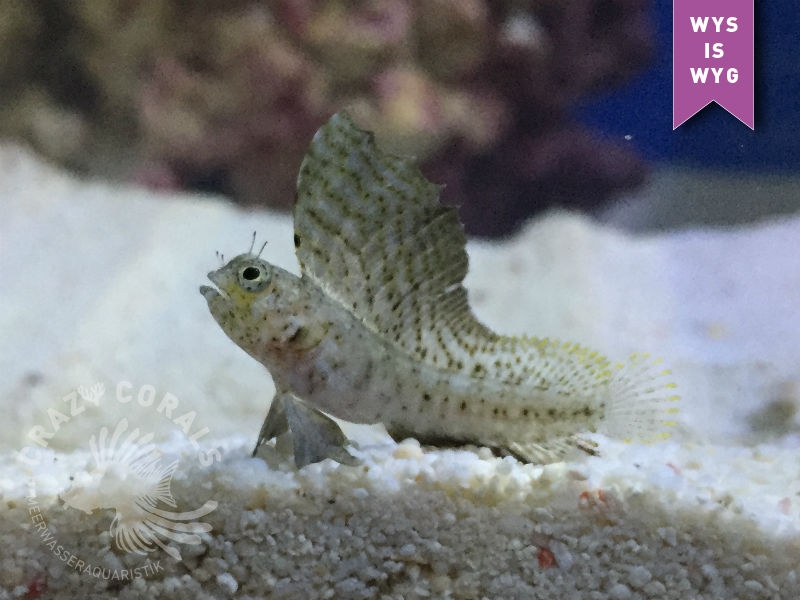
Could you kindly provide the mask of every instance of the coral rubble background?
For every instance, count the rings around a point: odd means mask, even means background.
[[[650,59],[652,45],[647,0],[377,0],[373,2],[298,0],[187,2],[176,0],[74,0],[8,0],[0,9],[0,114],[0,134],[27,140],[42,154],[79,171],[113,176],[158,187],[210,190],[226,193],[240,203],[287,207],[292,201],[295,174],[311,134],[333,113],[345,107],[395,151],[416,156],[430,179],[446,185],[445,202],[459,205],[469,233],[485,235],[507,234],[525,217],[551,204],[579,207],[595,206],[642,182],[646,168],[633,152],[599,137],[575,121],[570,112],[580,98],[623,82]]]

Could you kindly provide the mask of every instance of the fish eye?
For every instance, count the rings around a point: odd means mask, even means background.
[[[242,277],[249,281],[253,281],[257,279],[261,274],[259,269],[255,267],[250,266],[245,268],[242,272]]]
[[[255,265],[249,265],[240,269],[238,275],[240,285],[246,290],[252,292],[258,292],[264,289],[269,283],[271,279],[270,273],[263,267]]]

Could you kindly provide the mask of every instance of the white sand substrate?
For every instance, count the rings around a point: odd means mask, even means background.
[[[269,374],[223,335],[196,289],[219,263],[215,250],[231,257],[248,249],[254,229],[267,259],[296,273],[290,217],[265,211],[247,212],[218,198],[160,193],[75,179],[51,168],[17,147],[0,147],[0,373],[0,598],[552,598],[557,599],[800,598],[800,424],[800,216],[723,230],[690,230],[634,236],[568,213],[552,213],[531,222],[514,238],[500,243],[470,242],[471,269],[466,282],[475,313],[497,331],[572,339],[620,360],[636,350],[650,351],[671,366],[682,398],[678,425],[671,440],[647,447],[596,436],[602,455],[541,467],[495,457],[484,448],[433,449],[408,440],[396,445],[380,427],[347,426],[363,465],[351,468],[327,461],[297,471],[284,448],[268,449],[263,458],[249,457],[273,390]],[[136,523],[136,481],[118,465],[100,465],[91,449],[122,429],[136,444],[153,435],[150,453],[159,468],[179,459],[168,487],[175,505],[157,504],[171,522],[183,521],[192,537],[183,542],[159,538],[169,549],[127,553],[109,532]]]

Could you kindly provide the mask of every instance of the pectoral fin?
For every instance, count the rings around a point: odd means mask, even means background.
[[[291,430],[295,462],[298,468],[329,458],[345,465],[357,465],[360,461],[347,452],[345,448],[349,441],[335,421],[319,411],[309,406],[288,392],[276,394],[260,432],[254,455],[263,443],[286,432]]]
[[[283,398],[285,394],[276,394],[272,401],[270,408],[260,431],[256,445],[251,456],[256,456],[258,450],[261,445],[278,436],[288,431],[289,427],[284,406]]]
[[[295,462],[298,468],[328,458],[347,465],[356,466],[360,461],[348,453],[344,447],[350,443],[336,422],[321,412],[294,398],[284,398],[284,407],[288,424],[292,434]]]

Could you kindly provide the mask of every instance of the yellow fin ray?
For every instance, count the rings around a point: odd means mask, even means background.
[[[674,382],[664,379],[669,375],[669,371],[658,370],[659,359],[649,360],[649,354],[637,354],[631,356],[628,362],[613,373],[608,383],[605,416],[600,428],[602,433],[628,441],[649,442],[660,441],[670,436],[669,428],[675,426],[674,416],[679,410],[672,403],[680,398],[671,392],[677,386]]]

